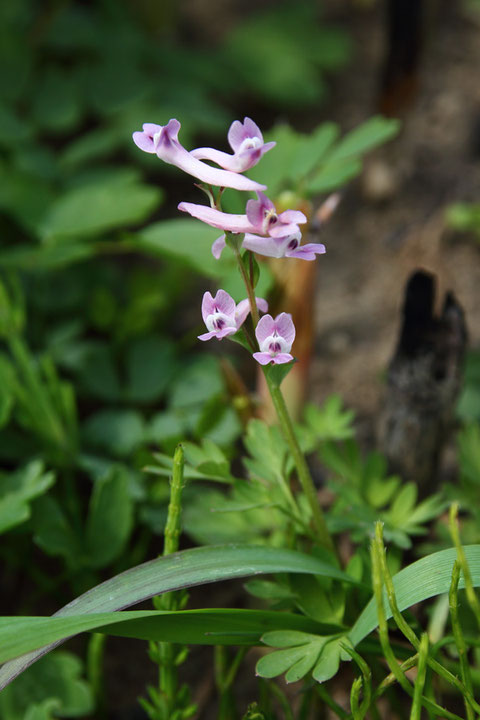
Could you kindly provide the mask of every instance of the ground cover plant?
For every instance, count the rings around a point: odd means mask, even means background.
[[[380,452],[365,453],[356,435],[354,415],[336,394],[296,415],[287,384],[301,365],[302,315],[279,290],[276,267],[315,267],[327,248],[308,232],[344,210],[338,191],[360,172],[365,154],[396,135],[400,123],[376,115],[344,135],[335,123],[323,122],[310,133],[299,133],[283,122],[264,134],[251,118],[233,120],[229,106],[232,73],[239,99],[248,92],[281,108],[316,103],[324,92],[323,72],[338,67],[348,56],[349,38],[328,28],[319,44],[310,4],[259,15],[233,30],[221,50],[221,71],[212,73],[213,53],[194,61],[186,45],[165,43],[162,48],[178,76],[149,81],[165,64],[153,42],[119,4],[60,5],[39,16],[27,1],[4,6],[6,37],[0,137],[4,178],[0,286],[0,521],[4,618],[0,618],[0,716],[7,720],[123,716],[110,689],[112,636],[120,649],[133,637],[141,643],[143,690],[127,694],[126,718],[137,712],[151,718],[314,718],[329,712],[341,718],[411,716],[474,718],[478,713],[478,642],[480,563],[478,492],[480,477],[477,361],[474,353],[468,357],[465,388],[458,405],[458,482],[420,498],[416,486],[392,474]],[[264,420],[268,395],[253,392],[256,371],[263,378],[276,418]],[[198,669],[212,679],[211,697],[201,700]],[[21,35],[37,19],[28,54],[21,53]],[[185,148],[222,132],[221,147]],[[115,650],[125,668],[136,664],[128,650]],[[257,54],[247,51],[246,38],[262,37]],[[181,170],[188,189],[176,195]],[[124,54],[121,68],[114,63],[120,43]],[[83,81],[70,83],[65,67]],[[169,117],[172,105],[183,123]],[[67,650],[56,648],[75,635]]]

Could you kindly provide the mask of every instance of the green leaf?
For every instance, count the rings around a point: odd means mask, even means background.
[[[48,699],[40,703],[36,704],[30,706],[21,720],[55,720],[56,713],[60,708],[60,703],[55,699]]]
[[[204,355],[194,358],[187,366],[183,368],[176,381],[172,383],[170,391],[170,403],[172,408],[185,408],[204,403],[213,396],[220,394],[224,388],[218,360],[211,356]]]
[[[356,157],[351,158],[327,160],[307,183],[306,190],[309,194],[330,192],[342,186],[355,177],[361,172],[362,164],[361,160]]]
[[[272,678],[286,672],[286,682],[295,682],[303,678],[313,667],[318,662],[319,656],[323,656],[324,648],[330,638],[296,631],[270,631],[261,638],[265,644],[282,649],[264,656],[257,664],[256,673],[263,677]]]
[[[220,232],[200,222],[193,220],[174,219],[153,224],[135,234],[134,240],[139,249],[163,257],[171,257],[183,263],[194,270],[206,276],[215,278],[222,274],[228,266],[223,259],[219,261],[214,258],[211,252],[211,246]]]
[[[136,604],[161,593],[201,584],[265,573],[289,572],[315,574],[355,583],[352,578],[336,568],[316,558],[296,551],[262,547],[232,545],[228,546],[196,548],[153,560],[131,569],[95,587],[59,611],[54,618],[35,618],[28,620],[24,618],[4,618],[0,623],[0,662],[65,638],[88,628],[98,627],[97,620],[91,614],[110,612]],[[0,670],[0,690],[40,656],[53,648],[49,646],[6,664]],[[147,617],[157,614],[145,612],[133,617]],[[279,623],[282,614],[274,613]],[[172,623],[166,622],[167,629]]]
[[[245,445],[251,457],[244,458],[244,463],[252,477],[276,483],[278,479],[283,477],[285,470],[285,464],[288,451],[287,446],[278,427],[274,426],[270,427],[263,421],[257,419],[253,419],[248,422],[247,431],[244,440]]]
[[[456,559],[456,551],[453,547],[452,548],[431,554],[417,561],[398,572],[393,578],[397,602],[400,612],[419,602],[447,592],[450,588],[453,565]],[[349,638],[354,647],[378,625],[375,599],[372,598],[357,620],[349,634]],[[475,587],[480,587],[480,545],[471,545],[463,547],[472,575],[472,582]],[[387,598],[385,593],[385,605],[387,618],[391,617]],[[460,579],[459,587],[465,588],[463,575]]]
[[[374,116],[350,132],[342,138],[328,158],[329,162],[333,162],[342,161],[364,153],[388,141],[397,135],[401,126],[398,120],[381,116]]]
[[[352,425],[355,413],[351,410],[343,410],[342,405],[342,400],[340,396],[334,394],[329,396],[322,407],[318,407],[313,405],[307,405],[305,412],[305,420],[308,427],[313,431],[317,443],[326,440],[342,440],[353,436],[354,433]]]
[[[79,539],[57,501],[52,496],[45,496],[40,498],[34,504],[32,521],[34,536],[34,542],[48,554],[63,557],[74,567],[79,567],[82,548]]]
[[[0,253],[0,266],[17,270],[25,270],[31,273],[41,273],[42,271],[58,269],[87,259],[95,254],[96,250],[94,245],[77,244],[72,242],[67,245],[47,246],[30,246],[25,244],[16,248],[10,248]]]
[[[32,136],[31,128],[26,122],[16,115],[10,107],[0,104],[0,144],[9,147],[16,143],[22,143],[28,140]]]
[[[402,526],[408,519],[415,506],[418,492],[417,487],[413,482],[404,484],[404,485],[396,496],[388,515],[390,522],[395,526]]]
[[[44,241],[51,243],[82,237],[89,237],[139,223],[151,214],[161,200],[162,195],[160,190],[135,181],[125,182],[122,178],[118,179],[113,178],[69,190],[54,202],[41,224],[40,233]]]
[[[245,589],[253,596],[261,599],[277,601],[282,600],[293,600],[297,597],[295,592],[288,587],[280,583],[266,580],[253,579],[245,583]]]
[[[335,676],[338,671],[340,661],[341,645],[342,639],[339,639],[328,642],[323,648],[320,657],[313,670],[312,675],[315,680],[319,683],[325,682]]]
[[[304,658],[306,653],[306,647],[301,646],[290,648],[273,652],[261,658],[256,665],[256,674],[261,677],[268,678],[274,678],[286,672],[286,671]]]
[[[80,136],[67,146],[66,150],[62,154],[60,160],[62,167],[68,170],[73,170],[91,162],[98,162],[98,160],[113,153],[121,143],[122,139],[120,133],[115,128],[99,128]]]
[[[174,345],[163,338],[155,336],[149,336],[136,339],[128,346],[126,359],[127,371],[127,399],[134,403],[145,403],[152,404],[159,399],[169,384],[174,371],[176,369]]]
[[[93,568],[100,568],[106,566],[118,557],[123,550],[131,533],[133,521],[133,505],[129,490],[129,479],[122,467],[114,466],[108,475],[96,482],[91,498],[87,520],[85,541],[86,563]]]
[[[281,384],[293,367],[296,361],[294,360],[288,363],[274,364],[271,363],[265,367],[265,373],[271,381],[275,387],[280,387]]]
[[[55,707],[54,717],[77,717],[89,715],[93,710],[93,699],[90,687],[82,677],[83,665],[79,658],[69,652],[60,651],[54,652],[43,658],[34,666],[29,669],[0,694],[0,714],[3,720],[25,720],[27,711],[32,713],[31,705],[37,705],[36,714],[40,712],[39,705],[43,708],[54,703]],[[50,718],[50,714],[44,714],[39,716]]]
[[[32,461],[28,465],[9,475],[1,474],[0,479],[0,533],[4,532],[28,519],[31,513],[30,506],[30,501],[46,492],[54,484],[55,476],[50,472],[45,472],[43,464],[39,461]]]
[[[145,433],[144,421],[141,414],[133,410],[125,410],[105,409],[98,412],[88,418],[84,423],[83,430],[85,441],[94,447],[109,451],[116,457],[125,457],[129,455],[142,443]]]
[[[67,71],[62,71],[56,67],[51,67],[44,70],[40,76],[39,81],[35,83],[32,98],[32,113],[34,122],[42,128],[59,133],[71,130],[77,125],[81,118],[82,111],[78,90]]]
[[[337,125],[333,123],[323,123],[316,128],[309,136],[298,135],[298,145],[294,156],[288,170],[289,176],[293,181],[298,182],[315,169],[332,146],[339,134],[339,130]]]

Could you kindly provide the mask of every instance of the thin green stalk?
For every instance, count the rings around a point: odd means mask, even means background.
[[[403,617],[398,607],[393,581],[386,562],[385,551],[383,543],[383,536],[382,523],[378,522],[375,529],[379,560],[385,584],[387,595],[393,618],[400,630],[410,642],[417,652],[419,651],[420,642],[416,634]],[[427,663],[429,667],[446,681],[454,686],[468,701],[478,714],[480,711],[480,706],[475,700],[472,694],[458,678],[433,657],[427,656]]]
[[[351,709],[354,720],[363,720],[371,704],[372,696],[371,672],[370,668],[366,662],[351,646],[344,644],[343,649],[350,655],[357,665],[362,673],[362,677],[357,678],[352,685],[350,697]],[[359,701],[360,695],[363,691],[363,699],[361,703]]]
[[[289,413],[281,390],[272,380],[265,366],[263,370],[266,381],[277,415],[282,431],[291,451],[297,470],[299,480],[312,512],[313,521],[318,540],[327,549],[335,553],[334,545],[327,528],[325,519],[319,503],[317,494],[307,463],[299,445]],[[259,315],[255,297],[254,289],[241,257],[239,249],[232,245],[245,286],[250,304],[252,318],[255,328],[259,320]]]
[[[330,709],[342,720],[348,720],[350,716],[330,695],[327,690],[323,684],[321,685],[317,685],[316,689],[319,696]]]
[[[378,687],[373,694],[372,701],[374,701],[383,694],[386,690],[397,682],[396,676],[392,673],[389,673],[382,681]],[[416,653],[399,665],[403,673],[404,673],[416,666],[418,662],[418,653]]]
[[[464,576],[465,584],[465,589],[468,602],[476,618],[478,627],[480,628],[480,602],[475,592],[469,567],[466,558],[463,547],[461,543],[458,524],[458,511],[459,507],[457,501],[450,506],[450,521],[449,526],[451,536],[457,551],[457,557]]]
[[[473,687],[467,655],[467,647],[459,619],[458,606],[458,587],[460,575],[460,563],[456,560],[452,572],[452,578],[449,593],[449,603],[452,629],[459,657],[461,679],[468,692],[473,695]],[[465,697],[465,704],[467,720],[474,720],[474,711]]]
[[[410,717],[410,720],[420,720],[421,716],[423,694],[425,683],[428,652],[429,647],[427,634],[423,632],[420,642],[418,657],[417,676],[415,682],[413,699]]]
[[[170,485],[170,496],[166,523],[164,531],[164,545],[163,556],[178,552],[179,543],[179,539],[181,532],[181,502],[184,483],[184,453],[182,445],[178,445],[174,453],[173,464],[172,479]]]
[[[184,453],[182,445],[178,445],[174,453],[172,477],[170,484],[170,498],[164,532],[164,546],[163,555],[168,555],[178,551],[181,528],[181,509],[182,493],[184,485]],[[178,671],[176,662],[178,647],[170,642],[151,643],[151,657],[159,664],[158,675],[159,696],[166,705],[169,716],[176,710],[177,700],[179,689]],[[178,610],[180,593],[172,592],[153,598],[154,608],[161,610]]]
[[[251,314],[254,327],[256,327],[259,321],[259,315],[253,286],[243,263],[240,252],[238,248],[234,248],[235,257],[236,257],[239,269],[246,288],[247,294],[250,304]]]
[[[319,503],[316,489],[303,453],[300,448],[288,410],[281,390],[272,380],[267,370],[263,368],[265,378],[282,431],[290,449],[296,467],[299,480],[310,507],[312,514],[314,527],[320,544],[335,554],[333,541],[328,531],[324,515]]]
[[[374,596],[376,600],[380,643],[387,663],[396,680],[402,688],[409,696],[413,698],[414,691],[409,681],[405,676],[402,668],[395,657],[389,641],[387,620],[384,606],[383,591],[382,566],[383,544],[381,540],[381,523],[377,523],[376,530],[376,537],[372,541],[371,552]],[[426,709],[431,710],[438,715],[453,720],[459,720],[459,716],[447,710],[429,699],[422,697],[421,702]]]
[[[311,716],[311,712],[313,712],[317,703],[317,697],[314,693],[314,689],[313,685],[309,687],[307,687],[303,690],[301,703],[300,708],[298,714],[298,720],[308,720]]]
[[[236,715],[235,700],[232,689],[238,671],[249,649],[248,647],[239,648],[229,666],[229,660],[228,649],[224,646],[216,646],[214,651],[215,667],[215,679],[216,685],[219,695],[219,705],[218,720],[230,720]]]
[[[235,702],[231,686],[231,682],[233,682],[234,674],[231,674],[228,664],[228,648],[224,646],[216,646],[214,649],[215,681],[219,697],[218,720],[232,720],[237,714],[235,706]],[[236,664],[234,659],[232,665]],[[238,670],[238,664],[235,671]]]
[[[270,689],[272,693],[277,699],[283,710],[284,714],[284,720],[294,720],[294,715],[287,697],[285,695],[279,686],[275,682],[271,682]]]
[[[351,687],[350,696],[350,701],[351,713],[354,720],[363,720],[364,716],[364,713],[362,713],[360,699],[363,683],[363,677],[356,677],[353,682]]]
[[[86,661],[87,677],[92,689],[93,695],[96,701],[97,711],[103,718],[105,714],[104,675],[103,668],[105,645],[107,635],[99,633],[92,633],[89,639],[87,651],[87,663]]]

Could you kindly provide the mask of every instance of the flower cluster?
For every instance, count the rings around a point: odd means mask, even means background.
[[[238,215],[222,212],[209,192],[213,204],[208,206],[185,202],[179,204],[178,209],[222,231],[222,235],[213,243],[212,254],[218,259],[226,246],[226,233],[239,237],[239,247],[264,256],[295,258],[311,261],[326,251],[324,245],[316,243],[301,244],[301,231],[299,226],[307,222],[306,216],[299,210],[287,210],[278,214],[273,203],[262,191],[267,188],[241,174],[256,165],[265,153],[275,146],[274,142],[265,143],[260,128],[249,118],[233,122],[227,135],[232,154],[206,147],[187,151],[178,140],[179,122],[173,118],[164,126],[145,122],[142,131],[133,133],[134,143],[143,151],[155,154],[165,162],[176,166],[209,186],[256,192],[257,198],[246,201],[245,214]],[[266,314],[268,308],[266,301],[261,298],[253,298],[253,291],[249,296],[256,306],[254,314],[249,298],[236,304],[232,297],[222,289],[213,297],[208,291],[203,295],[202,316],[208,331],[198,337],[204,341],[215,337],[219,340],[236,333],[244,323],[249,313],[258,316],[258,310]],[[255,334],[260,351],[252,354],[261,365],[286,363],[294,360],[290,352],[295,336],[295,328],[290,314],[282,312],[275,319],[265,314],[257,323]]]

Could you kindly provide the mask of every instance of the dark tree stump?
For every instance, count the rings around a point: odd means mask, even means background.
[[[453,424],[455,406],[461,385],[467,334],[463,310],[451,292],[446,293],[441,316],[434,316],[436,284],[434,276],[424,271],[417,271],[411,277],[406,288],[403,312],[403,323],[397,348],[388,369],[386,394],[380,429],[380,446],[387,458],[391,472],[399,474],[405,481],[413,481],[418,485],[421,496],[439,486],[436,478],[441,452]]]

